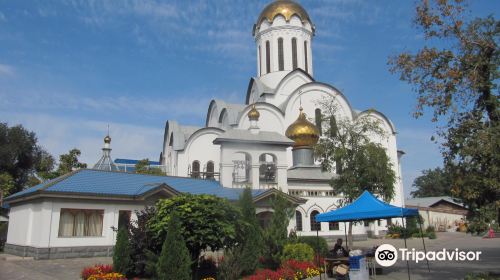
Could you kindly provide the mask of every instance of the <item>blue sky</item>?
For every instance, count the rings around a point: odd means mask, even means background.
[[[175,119],[186,125],[203,125],[209,101],[214,97],[234,102],[244,102],[248,79],[256,73],[254,41],[251,34],[252,26],[259,13],[268,1],[225,0],[219,1],[90,0],[36,1],[14,1],[0,0],[0,121],[13,125],[20,124],[37,133],[40,143],[56,157],[74,147],[82,149],[82,161],[93,165],[101,155],[102,139],[109,123],[112,137],[113,157],[158,159],[161,149],[164,125],[167,119]],[[388,72],[387,58],[399,52],[416,50],[425,43],[421,34],[412,23],[415,1],[306,0],[299,2],[305,7],[316,26],[316,36],[312,44],[315,79],[332,84],[343,92],[356,109],[377,108],[394,122],[398,132],[398,146],[407,153],[403,160],[404,192],[409,193],[412,181],[424,169],[441,165],[440,148],[429,140],[436,128],[427,115],[417,120],[412,117],[416,99],[410,87]],[[471,17],[488,15],[500,10],[500,1],[477,0],[470,3]]]

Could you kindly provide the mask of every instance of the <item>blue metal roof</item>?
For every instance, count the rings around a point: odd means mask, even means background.
[[[105,171],[88,169],[81,169],[14,194],[6,198],[6,200],[11,200],[18,197],[31,195],[40,192],[48,194],[55,193],[102,196],[123,196],[133,198],[144,194],[164,184],[182,193],[201,194],[206,194],[213,195],[231,200],[237,200],[244,189],[228,188],[222,187],[218,181],[198,179],[184,177],[162,176],[120,172]],[[252,195],[256,196],[264,192],[264,190],[252,190]]]
[[[127,164],[134,165],[138,163],[139,161],[140,160],[128,159],[120,159],[118,158],[114,160],[115,165],[116,164]],[[149,164],[152,165],[160,165],[160,162],[156,161],[149,161]]]

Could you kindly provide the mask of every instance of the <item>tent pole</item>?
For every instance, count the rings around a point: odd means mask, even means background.
[[[405,219],[406,218],[402,217],[403,226],[405,230],[404,235],[403,234],[404,238],[405,249],[407,249],[407,245],[406,234],[407,230],[406,226]],[[410,280],[410,270],[409,261],[408,259],[406,260],[407,266],[408,279]]]
[[[345,243],[346,245],[347,251],[349,251],[348,242],[347,235],[346,226],[346,222],[344,222],[345,239]]]
[[[422,241],[423,245],[424,251],[427,257],[427,252],[424,239],[423,234],[422,226],[422,222],[420,217],[420,213],[418,216],[419,223],[421,234]],[[430,272],[429,261],[426,256],[427,268],[428,268],[428,272]]]
[[[317,243],[316,247],[317,245],[316,252],[318,268],[319,270],[321,267],[320,263],[319,246],[319,231],[318,226],[316,231],[317,233]],[[321,272],[319,276],[320,278],[320,280],[322,279]],[[321,227],[321,223],[319,223],[320,225]]]

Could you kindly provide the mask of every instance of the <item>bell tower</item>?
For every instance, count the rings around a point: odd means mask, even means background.
[[[313,68],[311,42],[315,32],[315,28],[306,11],[302,6],[291,0],[276,0],[265,7],[254,25],[253,34],[256,43],[257,53],[257,76],[266,84],[272,87],[278,83],[284,76],[295,69],[299,68],[313,76]]]

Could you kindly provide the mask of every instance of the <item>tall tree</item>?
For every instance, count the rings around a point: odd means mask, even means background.
[[[242,215],[242,220],[243,226],[240,246],[234,250],[239,250],[238,258],[240,261],[240,265],[244,275],[252,275],[257,267],[259,258],[262,254],[261,250],[263,243],[262,236],[262,232],[260,228],[256,214],[256,211],[252,196],[251,188],[246,188],[239,199],[239,205]]]
[[[461,198],[470,208],[473,214],[480,214],[479,208],[484,207],[492,209],[500,207],[500,121],[498,83],[499,79],[500,51],[498,47],[500,36],[500,22],[491,15],[486,18],[467,19],[464,0],[446,0],[432,1],[424,0],[417,5],[415,23],[423,32],[426,40],[424,46],[414,54],[405,52],[389,59],[392,73],[400,73],[400,79],[411,84],[417,93],[417,105],[414,117],[422,116],[426,108],[433,110],[433,122],[445,116],[448,124],[437,131],[443,139],[442,150],[445,168],[450,172],[452,180],[452,193]]]
[[[443,169],[438,167],[434,169],[427,169],[422,171],[422,175],[415,179],[412,186],[416,190],[411,192],[412,197],[421,197],[444,196],[451,196],[451,179],[448,173]]]
[[[12,193],[20,191],[25,187],[37,171],[38,168],[43,169],[41,166],[41,160],[47,154],[37,143],[37,139],[35,133],[27,130],[22,126],[20,125],[10,127],[5,123],[0,123],[0,173],[6,173],[10,175],[13,181],[14,185],[10,190],[10,193]],[[4,195],[8,195],[9,193],[4,193]]]
[[[285,197],[283,194],[279,193],[272,199],[271,204],[274,211],[269,226],[265,230],[264,234],[265,250],[265,259],[272,268],[276,268],[280,265],[283,249],[288,240],[288,228],[289,222],[294,213],[294,208]]]
[[[381,197],[386,201],[391,201],[395,194],[394,187],[396,176],[386,150],[381,145],[370,142],[370,136],[384,139],[385,135],[380,123],[367,117],[358,118],[352,121],[346,118],[335,119],[339,116],[335,98],[327,98],[318,102],[322,109],[323,128],[330,132],[320,139],[315,148],[316,157],[321,163],[323,169],[332,172],[336,171],[338,175],[331,180],[331,184],[336,193],[342,194],[343,200],[340,202],[344,205],[348,204],[361,195],[363,191],[367,190]],[[352,246],[352,223],[349,223],[349,233],[348,238],[350,246]]]
[[[14,188],[14,181],[12,177],[9,173],[5,172],[1,173],[0,174],[0,207],[4,206],[3,205],[3,200],[4,196],[10,192],[10,190]]]
[[[178,216],[174,212],[169,222],[167,233],[167,236],[163,244],[162,250],[157,265],[157,276],[159,280],[191,280],[191,259],[182,234],[181,233],[181,227]]]
[[[146,174],[157,175],[165,175],[165,173],[159,168],[151,168],[150,166],[150,162],[148,158],[137,161],[135,168],[136,173]]]

